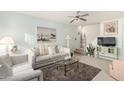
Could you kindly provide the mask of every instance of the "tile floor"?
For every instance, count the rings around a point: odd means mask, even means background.
[[[102,71],[97,75],[96,76],[93,80],[94,81],[113,81],[114,79],[110,77],[109,72],[109,64],[111,64],[111,61],[106,60],[102,59],[95,58],[86,56],[76,55],[75,55],[78,59],[79,57],[80,62],[90,65],[92,65],[92,66],[100,68]]]

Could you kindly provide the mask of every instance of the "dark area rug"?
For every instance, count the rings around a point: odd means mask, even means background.
[[[74,64],[70,66],[70,65],[67,67],[69,70],[66,75],[65,77],[64,73],[65,75],[64,70],[64,66],[60,67],[58,68],[60,69],[57,69],[57,65],[53,65],[45,68],[41,68],[43,72],[43,75],[44,81],[91,81],[101,70],[98,68],[82,63],[79,63],[79,68],[77,68],[77,64]]]

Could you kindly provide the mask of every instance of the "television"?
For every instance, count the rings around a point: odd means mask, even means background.
[[[97,40],[97,44],[103,46],[116,46],[116,38],[114,37],[98,37]]]

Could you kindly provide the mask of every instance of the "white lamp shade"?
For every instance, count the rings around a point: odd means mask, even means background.
[[[65,38],[66,40],[70,40],[71,38],[68,34]]]
[[[0,40],[0,44],[14,44],[14,40],[10,37],[4,36],[6,37],[4,37]]]

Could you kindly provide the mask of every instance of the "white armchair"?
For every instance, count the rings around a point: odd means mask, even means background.
[[[26,59],[20,55],[14,55],[10,56],[10,57],[13,64],[11,67],[12,71],[12,75],[10,76],[8,76],[5,78],[0,79],[2,81],[26,81],[34,79],[37,80],[43,80],[43,72],[40,70],[33,70],[32,65],[30,62],[31,61],[26,60]],[[25,60],[22,61],[21,59],[25,59]],[[25,57],[27,57],[26,54]]]

